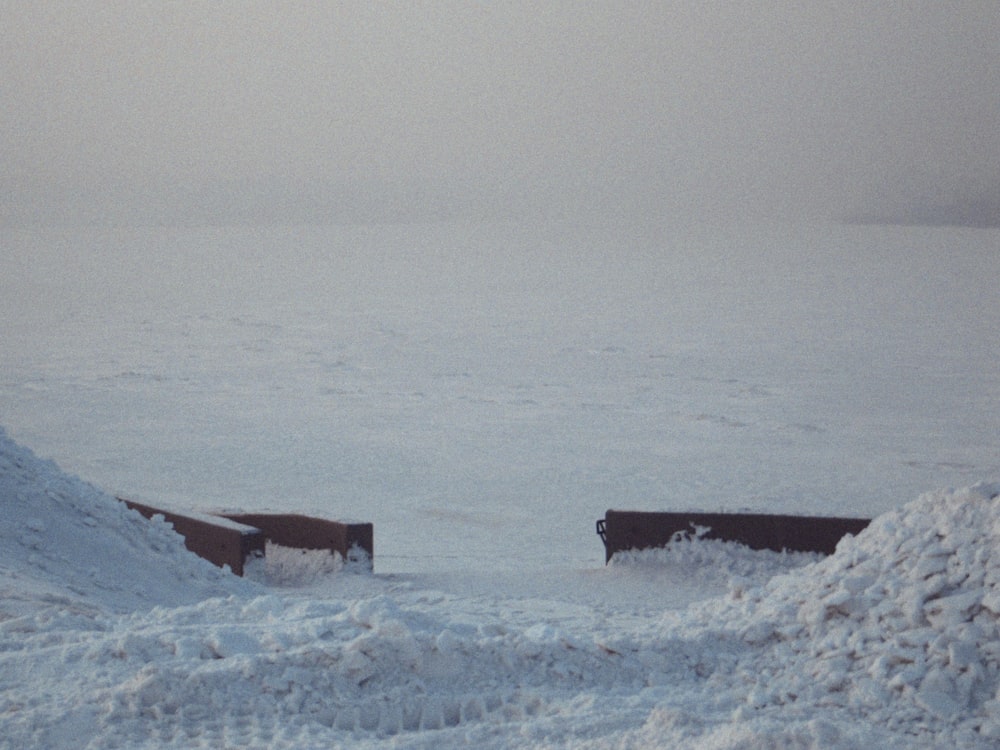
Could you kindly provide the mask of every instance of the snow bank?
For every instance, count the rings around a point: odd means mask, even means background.
[[[0,529],[0,596],[0,619],[48,607],[89,610],[96,607],[121,612],[161,605],[172,606],[247,590],[247,585],[185,550],[182,539],[164,522],[149,522],[107,494],[74,477],[66,475],[52,462],[41,459],[15,442],[0,427],[0,509],[4,517]]]
[[[743,580],[751,581],[767,580],[777,575],[822,559],[820,553],[800,552],[776,552],[768,550],[753,550],[744,545],[724,540],[703,538],[709,530],[705,528],[693,537],[683,534],[676,535],[674,540],[666,547],[616,552],[609,563],[609,568],[632,567],[675,568],[697,577],[700,585],[715,582],[730,583]]]
[[[875,520],[863,534],[843,541],[834,555],[814,565],[776,578],[757,590],[735,590],[727,599],[696,606],[679,623],[672,617],[664,632],[702,638],[711,631],[722,641],[743,643],[748,647],[730,662],[715,661],[707,683],[723,689],[743,685],[743,698],[734,708],[734,720],[761,730],[789,716],[834,709],[900,734],[917,738],[949,737],[957,746],[1000,745],[1000,484],[981,484],[965,490],[933,493]]]

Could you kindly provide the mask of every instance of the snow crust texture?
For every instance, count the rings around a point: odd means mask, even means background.
[[[0,748],[685,747],[717,750],[745,748],[994,748],[1000,740],[1000,483],[929,494],[876,520],[826,559],[755,552],[717,542],[691,540],[665,551],[626,555],[598,574],[625,579],[638,569],[672,575],[706,566],[730,588],[727,594],[677,610],[585,611],[566,600],[448,594],[400,576],[359,574],[337,565],[313,567],[313,586],[236,579],[188,554],[166,524],[146,522],[100,491],[70,476],[0,434],[0,504],[6,521],[0,532],[3,599],[0,605]]]
[[[702,637],[710,630],[721,640],[751,646],[729,664],[714,663],[709,683],[746,684],[746,696],[734,714],[747,722],[826,706],[916,739],[948,736],[957,746],[1000,745],[1000,555],[1000,484],[982,484],[962,490],[930,493],[896,511],[885,514],[857,537],[844,539],[834,555],[811,566],[775,578],[762,587],[749,591],[735,590],[728,598],[699,605],[665,625],[666,633]]]

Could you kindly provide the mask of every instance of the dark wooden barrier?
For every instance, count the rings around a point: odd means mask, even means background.
[[[245,560],[253,555],[264,556],[266,542],[294,548],[324,550],[340,554],[345,561],[366,566],[372,570],[374,557],[373,528],[372,523],[347,523],[295,514],[255,513],[224,513],[202,514],[194,512],[167,510],[119,497],[130,508],[149,518],[155,515],[162,515],[184,539],[187,549],[219,566],[228,565],[235,574],[243,576]]]
[[[373,525],[369,523],[348,523],[294,514],[252,513],[221,513],[220,517],[260,529],[269,541],[282,546],[306,549],[329,550],[340,554],[346,562],[363,563],[367,560],[367,564],[370,569],[374,558],[373,537]]]
[[[187,549],[220,567],[228,565],[234,574],[242,576],[244,572],[244,563],[252,555],[264,555],[266,536],[260,529],[221,517],[194,513],[169,511],[122,498],[118,499],[147,518],[160,514],[183,537]]]
[[[704,538],[739,542],[753,549],[768,549],[776,551],[809,551],[831,554],[842,537],[848,534],[857,534],[869,525],[871,519],[733,513],[658,512],[618,511],[608,510],[605,517],[597,522],[597,530],[605,545],[607,563],[616,552],[665,546],[678,534],[693,535],[696,527],[708,528]]]

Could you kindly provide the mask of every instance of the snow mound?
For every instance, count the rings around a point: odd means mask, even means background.
[[[0,620],[51,609],[91,612],[98,608],[120,613],[160,605],[174,606],[246,590],[249,585],[185,550],[182,539],[167,523],[148,521],[107,494],[81,480],[63,473],[53,462],[37,458],[30,450],[17,444],[0,427],[0,507],[5,521],[0,527]]]
[[[294,589],[302,593],[308,592],[320,594],[333,575],[345,572],[364,575],[371,572],[371,562],[367,552],[356,545],[349,551],[347,560],[338,552],[321,549],[294,548],[276,544],[267,540],[264,555],[247,561],[244,572],[245,578],[270,588]]]
[[[740,543],[703,537],[709,530],[705,529],[695,536],[678,535],[665,547],[616,552],[609,563],[610,568],[668,568],[684,576],[693,578],[702,584],[718,583],[729,586],[765,582],[775,576],[820,560],[823,556],[819,553],[803,552],[776,552],[768,550],[754,550]]]
[[[681,623],[668,622],[671,635],[716,633],[720,639],[750,646],[732,658],[717,661],[709,683],[744,685],[742,701],[734,709],[734,718],[763,732],[776,717],[800,714],[814,708],[841,710],[895,732],[928,738],[947,732],[962,746],[1000,742],[1000,484],[982,484],[962,490],[934,492],[876,519],[862,534],[842,540],[835,554],[815,564],[775,578],[759,589],[732,591],[728,598],[694,606]]]

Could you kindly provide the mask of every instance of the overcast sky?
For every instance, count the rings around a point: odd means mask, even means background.
[[[392,216],[590,212],[634,214],[684,210],[712,214],[898,214],[958,205],[997,206],[1000,173],[1000,2],[979,2],[776,2],[697,2],[331,3],[0,0],[0,178],[3,216],[112,216],[124,210],[175,216],[209,214],[271,218],[311,214]]]

